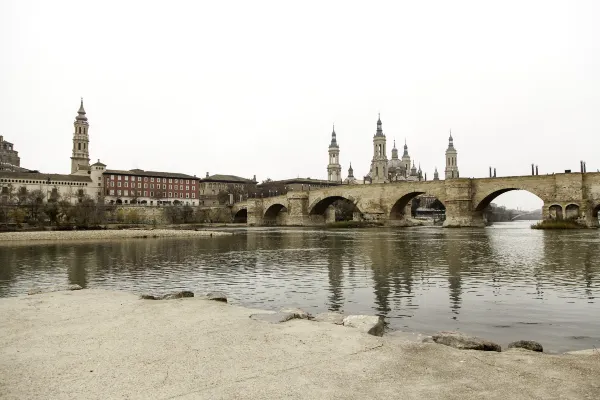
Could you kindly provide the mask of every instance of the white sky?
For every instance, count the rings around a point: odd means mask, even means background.
[[[0,5],[0,133],[19,150],[23,166],[50,172],[69,172],[74,118],[82,95],[90,123],[91,155],[115,169],[141,168],[203,175],[207,172],[280,179],[299,176],[325,179],[331,128],[335,121],[344,178],[351,160],[357,177],[367,174],[372,154],[372,137],[380,111],[390,155],[394,137],[401,147],[407,138],[410,154],[432,179],[435,165],[442,175],[449,128],[453,131],[461,177],[485,177],[490,165],[497,168],[498,176],[529,174],[532,161],[540,165],[540,174],[579,168],[579,160],[587,160],[588,172],[600,168],[597,155],[600,147],[600,1],[392,1],[388,2],[316,1],[293,2],[275,1],[51,1],[1,0]],[[512,192],[495,200],[510,207],[533,208],[542,204],[538,197]]]

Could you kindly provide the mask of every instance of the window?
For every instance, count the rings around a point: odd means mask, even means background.
[[[119,187],[121,187],[121,183],[119,180],[117,183],[118,188]]]
[[[152,197],[154,196],[154,192],[151,191],[150,194],[151,198]]]
[[[168,195],[168,197],[172,197],[172,192],[169,192]]]
[[[149,186],[152,186],[149,188],[154,189],[154,184],[153,183]]]
[[[166,189],[166,184],[163,184],[162,187],[163,190]]]
[[[129,195],[129,191],[128,190],[124,190],[124,195],[127,196]]]
[[[142,192],[144,193],[144,197],[147,197],[147,191]]]
[[[151,181],[152,182],[154,182],[154,178],[152,176]]]
[[[114,182],[111,181],[110,184],[111,187],[114,187]]]
[[[136,184],[139,185],[136,187],[141,188],[141,183]]]
[[[174,190],[178,190],[178,185],[175,185],[174,188]]]
[[[130,176],[125,176],[124,179],[126,181],[128,181],[129,177]]]
[[[114,190],[110,190],[110,195],[114,195]]]
[[[186,193],[186,198],[188,198],[189,200],[190,196],[189,193]]]
[[[194,198],[195,198],[195,193],[192,193],[191,197]]]
[[[117,190],[117,195],[120,196],[121,196],[122,192],[121,194],[121,190]]]
[[[172,183],[172,178],[169,178],[168,182],[169,180],[169,183]]]
[[[113,180],[115,179],[115,176],[113,175],[111,175],[110,179]]]
[[[121,180],[122,178],[122,176],[118,175],[117,178],[117,180]]]
[[[178,183],[178,179],[175,179],[175,183]]]
[[[124,182],[124,187],[128,187],[128,182]]]
[[[186,184],[189,184],[189,180],[186,180]]]
[[[144,183],[144,188],[147,188],[148,186],[148,184],[146,183]]]
[[[173,189],[173,185],[169,185],[169,189]]]
[[[187,186],[186,185],[186,190],[190,191],[188,190],[191,190],[189,188],[191,187]]]
[[[167,181],[166,177],[165,179],[164,177],[162,180],[163,183],[166,183]]]

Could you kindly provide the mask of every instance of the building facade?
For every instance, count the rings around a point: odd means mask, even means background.
[[[207,171],[206,177],[200,180],[199,187],[199,205],[204,206],[217,206],[223,204],[232,204],[246,199],[256,192],[256,188],[257,184],[255,175],[252,179],[249,179],[233,175],[226,175],[218,174],[210,175]],[[223,193],[227,195],[226,200]]]
[[[108,169],[103,171],[102,178],[104,185],[104,192],[105,202],[116,204],[132,204],[153,205],[157,206],[162,205],[181,204],[195,206],[199,204],[198,195],[199,179],[194,176],[178,173],[151,171],[145,171],[140,169],[124,170],[112,170]]]
[[[4,136],[0,135],[0,170],[11,171],[25,171],[20,166],[20,156],[19,158],[18,153],[14,148],[14,144],[4,140]]]

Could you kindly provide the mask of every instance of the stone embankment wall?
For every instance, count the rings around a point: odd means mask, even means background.
[[[119,205],[112,210],[108,216],[110,222],[130,224],[135,224],[139,223],[148,224],[192,223],[232,223],[232,217],[231,207],[189,207],[189,213],[185,215],[185,221],[173,220],[172,214],[169,210],[169,207],[144,206],[128,205]],[[180,206],[178,212],[184,209]]]

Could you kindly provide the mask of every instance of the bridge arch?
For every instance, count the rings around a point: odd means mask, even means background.
[[[247,223],[248,215],[247,210],[246,208],[242,208],[235,213],[234,218],[234,223]]]
[[[389,220],[402,220],[407,216],[411,217],[411,211],[407,210],[407,206],[412,203],[410,202],[419,196],[424,195],[430,196],[434,198],[445,208],[445,205],[443,201],[439,199],[439,197],[433,194],[423,191],[415,191],[404,194],[394,202],[390,210]]]
[[[282,225],[283,221],[287,216],[288,209],[284,205],[279,203],[276,203],[269,206],[265,212],[263,218],[263,223],[266,225]]]
[[[357,201],[351,196],[332,195],[322,198],[320,197],[316,199],[310,204],[308,209],[310,215],[323,215],[329,206],[333,205],[337,201],[341,200],[349,202],[353,204],[356,209],[356,211],[360,211],[357,205]]]
[[[482,211],[491,204],[493,200],[505,193],[513,191],[524,191],[532,194],[536,196],[541,200],[544,201],[544,198],[539,194],[534,191],[527,188],[513,187],[509,187],[507,188],[503,188],[492,192],[488,194],[479,201],[475,208],[476,211]]]
[[[548,208],[549,217],[552,219],[558,220],[562,220],[563,218],[563,209],[561,205],[559,204],[551,204]]]
[[[564,210],[565,214],[565,219],[575,219],[579,218],[580,214],[580,208],[578,204],[574,203],[570,203],[568,204],[567,204]]]
[[[600,204],[597,204],[592,210],[592,217],[596,219],[600,218],[599,217],[600,211]]]

